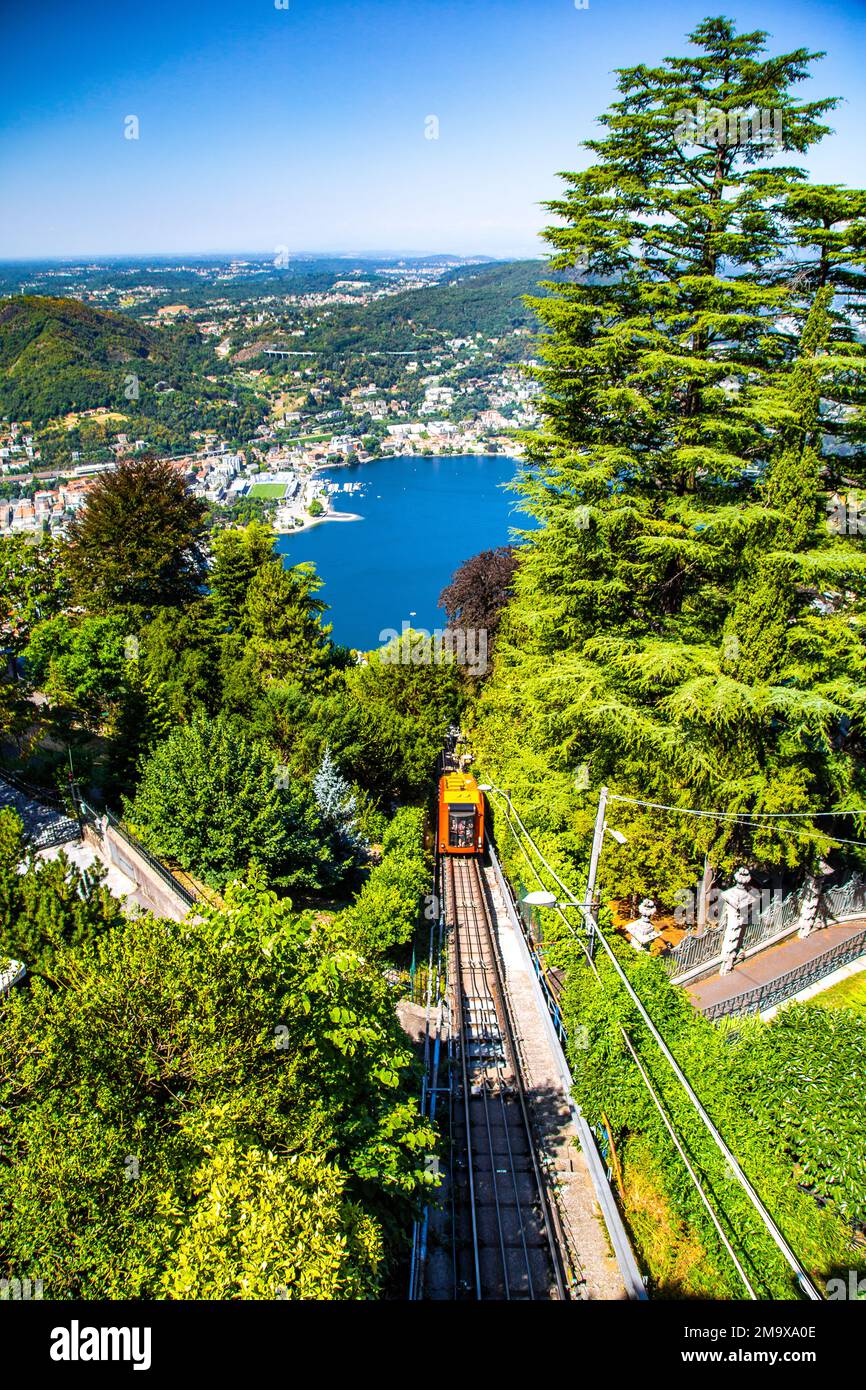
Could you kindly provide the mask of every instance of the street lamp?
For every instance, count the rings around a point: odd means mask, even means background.
[[[555,894],[543,890],[536,890],[525,895],[521,900],[525,904],[531,907],[548,908],[574,904],[564,904],[558,903]]]

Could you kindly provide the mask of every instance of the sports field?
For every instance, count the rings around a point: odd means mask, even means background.
[[[275,499],[282,498],[285,493],[286,488],[286,484],[268,483],[255,483],[251,487],[248,495],[251,497],[265,499]]]

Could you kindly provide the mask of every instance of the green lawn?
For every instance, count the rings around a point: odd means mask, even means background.
[[[851,1008],[862,1017],[866,1019],[866,971],[852,976],[814,997],[810,1002],[829,1008]]]
[[[248,495],[251,497],[265,499],[275,499],[282,498],[285,493],[286,485],[273,483],[255,483],[251,487]]]

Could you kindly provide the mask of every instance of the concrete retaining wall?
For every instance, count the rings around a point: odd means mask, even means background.
[[[173,892],[170,887],[154,870],[147,860],[114,829],[103,820],[98,830],[88,823],[84,828],[84,841],[92,846],[102,861],[107,865],[112,864],[135,883],[137,892],[159,916],[182,922],[187,916],[191,908],[182,896]]]

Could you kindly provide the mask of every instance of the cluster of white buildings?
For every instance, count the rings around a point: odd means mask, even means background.
[[[38,458],[38,450],[34,443],[33,435],[21,424],[14,422],[7,426],[0,425],[0,472],[7,473],[31,462]]]
[[[497,411],[483,411],[475,421],[454,422],[438,419],[389,425],[382,446],[383,453],[398,453],[414,448],[425,450],[476,453],[482,452],[491,445],[504,446],[515,453],[519,453],[519,446],[509,433],[514,427],[515,422],[506,418]]]
[[[33,498],[21,497],[10,499],[0,499],[0,535],[28,534],[37,537],[47,533],[61,537],[70,518],[86,499],[86,483],[70,483],[54,489],[45,489],[36,492]]]

